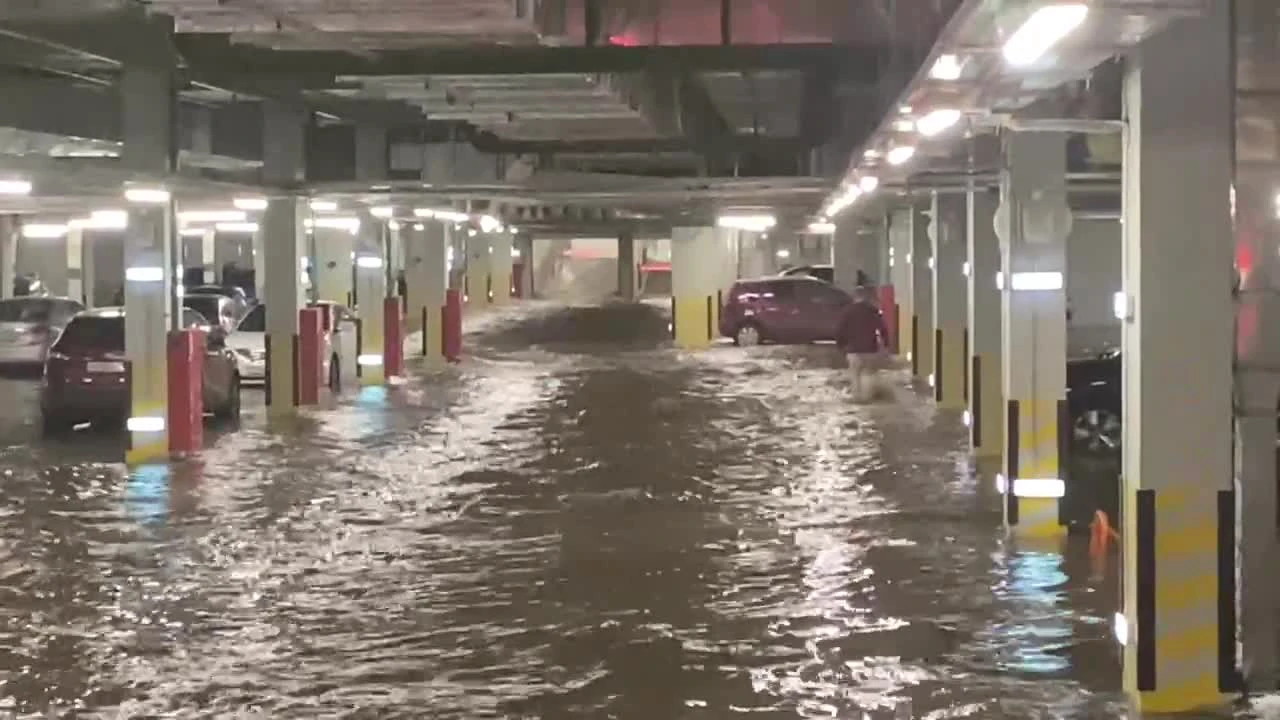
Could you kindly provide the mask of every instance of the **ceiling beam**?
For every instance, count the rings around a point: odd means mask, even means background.
[[[613,153],[619,154],[670,153],[675,152],[754,153],[773,155],[802,153],[814,146],[804,138],[779,138],[743,135],[728,135],[707,141],[699,147],[685,137],[571,141],[528,141],[503,139],[489,132],[477,131],[468,138],[476,148],[486,153],[552,155],[563,153],[607,155]]]

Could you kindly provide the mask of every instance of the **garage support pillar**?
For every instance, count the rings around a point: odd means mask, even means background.
[[[384,349],[385,331],[384,301],[387,296],[386,255],[386,243],[387,224],[364,210],[360,213],[355,254],[355,294],[357,298],[360,327],[358,344],[357,366],[362,385],[381,385],[386,379]]]
[[[933,316],[935,320],[934,346],[934,397],[941,408],[965,409],[969,390],[966,368],[969,342],[966,312],[965,266],[967,255],[966,223],[967,215],[967,197],[962,194],[946,194],[935,192],[932,201],[932,219],[929,230],[932,243],[932,284]]]
[[[967,423],[970,429],[970,445],[980,469],[985,470],[998,465],[1006,448],[1004,440],[1006,409],[1003,392],[1003,365],[1002,295],[995,281],[1001,266],[1001,247],[993,224],[999,196],[984,187],[971,187],[967,195],[967,323],[970,341],[970,356],[968,360],[969,387]],[[979,140],[997,146],[993,149],[998,155],[998,141],[994,138]]]
[[[617,265],[619,298],[625,302],[633,302],[636,298],[637,274],[634,236],[628,231],[623,231],[618,236]]]
[[[672,321],[674,341],[678,348],[695,349],[709,347],[719,335],[716,299],[719,282],[718,272],[719,250],[717,227],[677,227],[672,229],[671,241],[673,302],[672,307]]]
[[[303,109],[276,103],[263,103],[264,158],[263,176],[268,185],[284,190],[270,200],[254,239],[258,247],[255,259],[255,273],[260,297],[266,304],[266,359],[268,411],[273,414],[289,414],[299,405],[298,347],[299,309],[305,305],[302,260],[306,246],[305,222],[310,213],[305,198],[291,190],[305,179],[305,157],[304,134],[307,116]]]
[[[904,208],[892,210],[886,217],[887,233],[889,240],[889,280],[893,287],[897,305],[895,326],[898,340],[898,353],[909,362],[913,362],[915,357],[912,342],[914,338],[913,327],[913,300],[911,288],[911,210]]]
[[[491,248],[489,235],[470,228],[465,239],[466,258],[465,277],[465,299],[468,308],[485,308],[491,303]]]
[[[1180,22],[1144,43],[1130,59],[1123,90],[1128,132],[1124,153],[1123,230],[1125,318],[1122,331],[1124,371],[1123,485],[1124,529],[1124,687],[1142,714],[1194,712],[1222,705],[1236,686],[1236,499],[1232,487],[1232,227],[1229,192],[1233,177],[1233,65],[1230,3],[1211,3],[1204,17]],[[1251,553],[1270,557],[1275,549],[1275,488],[1251,484],[1246,464],[1241,484],[1243,624],[1246,652],[1275,646],[1274,617],[1248,590],[1257,573],[1274,573],[1274,566]],[[1275,397],[1240,397],[1250,411],[1266,416],[1265,441],[1274,464]],[[1258,653],[1259,671],[1275,661]]]
[[[314,227],[311,236],[312,257],[311,261],[313,289],[317,300],[334,302],[347,306],[354,304],[352,295],[355,239],[350,229],[333,227]]]
[[[918,207],[913,206],[908,213],[908,224],[911,242],[909,255],[912,304],[912,324],[910,330],[912,337],[912,373],[915,378],[927,382],[931,389],[935,386],[934,348],[935,324],[933,309],[933,256],[932,241],[929,230],[930,218]]]
[[[1001,240],[1003,273],[995,278],[1002,290],[1004,394],[1006,398],[1006,444],[1002,479],[1006,523],[1016,535],[1027,538],[1056,539],[1066,534],[1060,505],[1066,486],[1063,459],[1063,434],[1070,428],[1065,396],[1066,331],[1065,308],[1065,250],[1072,217],[1066,198],[1066,137],[1056,133],[1008,133],[1004,140],[1005,166],[1001,179],[1001,203],[997,209],[996,230]],[[976,282],[991,282],[979,276]]]
[[[84,302],[85,296],[85,276],[84,259],[86,252],[85,234],[83,228],[70,228],[65,238],[66,286],[66,296]]]
[[[508,305],[511,301],[511,289],[514,257],[513,252],[513,244],[514,236],[506,228],[490,235],[490,264],[492,304],[497,305]]]
[[[422,335],[414,351],[432,366],[443,366],[446,362],[443,328],[444,310],[449,279],[447,258],[451,226],[434,220],[406,229],[406,283],[408,310],[407,315],[409,327]]]
[[[124,142],[121,164],[135,173],[136,181],[125,188],[151,191],[134,197],[147,202],[131,203],[124,243],[125,348],[130,378],[130,407],[127,427],[131,438],[125,460],[131,464],[162,460],[168,454],[168,369],[167,338],[176,304],[173,274],[176,238],[176,224],[173,203],[163,183],[176,168],[177,85],[172,66],[163,65],[158,58],[155,64],[128,64],[121,75]]]
[[[16,271],[16,253],[21,224],[17,215],[0,215],[0,299],[12,298],[14,290],[13,284]]]

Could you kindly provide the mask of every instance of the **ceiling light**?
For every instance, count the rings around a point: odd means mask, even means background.
[[[860,177],[858,185],[859,189],[863,192],[868,193],[874,192],[879,187],[879,180],[877,176],[871,175]]]
[[[773,215],[762,214],[758,215],[724,215],[717,218],[717,226],[722,228],[761,232],[768,230],[776,225],[776,219]]]
[[[907,146],[898,146],[893,148],[887,153],[886,160],[892,165],[902,165],[911,159],[915,155],[915,150],[914,146],[905,145]]]
[[[387,206],[380,207],[375,207],[371,208],[370,213],[373,217],[381,219],[388,219],[394,217],[394,208]]]
[[[312,227],[317,228],[336,229],[347,230],[354,234],[359,231],[360,223],[359,218],[355,217],[341,217],[323,217],[315,219],[314,221],[306,224]]]
[[[177,214],[179,221],[188,223],[195,222],[242,222],[246,220],[246,212],[242,210],[213,210],[209,211],[184,211]]]
[[[836,228],[835,224],[828,221],[826,222],[814,222],[809,224],[808,229],[811,234],[832,234],[835,232]]]
[[[964,64],[956,54],[945,54],[938,57],[931,69],[929,74],[931,78],[943,81],[954,81],[959,79],[962,75]]]
[[[898,119],[893,122],[892,127],[895,132],[912,132],[915,128],[915,123],[909,119]]]
[[[22,237],[28,239],[49,239],[60,238],[66,235],[69,230],[68,226],[63,224],[42,224],[35,223],[31,224],[23,224],[21,231]]]
[[[397,230],[401,227],[400,223],[396,220],[393,219],[388,221],[387,225],[390,230]]]
[[[334,201],[314,199],[309,202],[309,206],[312,211],[319,212],[332,212],[338,210],[338,204]]]
[[[429,208],[415,208],[413,211],[414,216],[420,218],[435,218],[435,211]]]
[[[258,211],[265,210],[268,205],[268,199],[260,197],[240,197],[233,199],[233,206],[238,209],[244,211]]]
[[[230,233],[239,233],[252,234],[257,232],[259,228],[258,223],[248,222],[225,222],[218,223],[213,227],[217,232]]]
[[[79,229],[125,229],[128,225],[128,212],[121,210],[94,210],[88,218],[80,218],[70,221],[69,227]]]
[[[508,230],[510,234],[515,235],[519,232],[517,227],[513,226],[508,226]]]
[[[1088,14],[1088,6],[1084,3],[1057,3],[1044,6],[1034,12],[1020,28],[1013,33],[1003,47],[1003,56],[1010,65],[1017,67],[1024,67],[1033,64],[1046,52],[1082,24]]]
[[[167,190],[163,188],[145,187],[132,187],[126,189],[124,194],[125,198],[128,202],[140,204],[163,204],[169,202],[171,198],[171,193]]]
[[[934,137],[957,123],[962,116],[960,110],[950,109],[938,109],[927,114],[916,121],[916,131],[926,137]]]
[[[909,105],[903,105],[898,108],[901,114],[908,115],[913,112],[913,107]]]
[[[486,214],[479,217],[479,228],[481,232],[489,233],[500,232],[502,229],[502,224],[498,219],[491,215]]]
[[[878,159],[881,154],[878,150],[873,148],[867,149],[864,153],[864,158],[869,159]]]
[[[421,223],[416,223],[413,227],[414,230],[420,232],[425,230],[425,225]]]
[[[0,195],[28,195],[33,191],[32,183],[28,181],[12,179],[0,180]]]
[[[193,227],[181,228],[178,234],[182,237],[203,237],[207,231],[205,228]]]

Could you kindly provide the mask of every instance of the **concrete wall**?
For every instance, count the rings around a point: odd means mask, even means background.
[[[1066,293],[1071,313],[1068,329],[1068,351],[1075,354],[1092,353],[1111,347],[1118,347],[1120,340],[1120,322],[1114,317],[1113,304],[1114,295],[1121,290],[1121,230],[1118,220],[1076,220],[1067,245]]]

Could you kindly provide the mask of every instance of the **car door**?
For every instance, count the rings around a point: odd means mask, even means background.
[[[798,307],[802,319],[799,326],[803,335],[802,342],[813,342],[827,340],[834,340],[844,308],[851,300],[848,295],[833,286],[815,279],[811,282],[799,283],[796,290]]]
[[[771,341],[782,343],[795,342],[798,336],[797,329],[799,315],[794,292],[796,282],[789,280],[779,280],[760,283],[749,305],[749,312],[759,324],[762,334]]]

